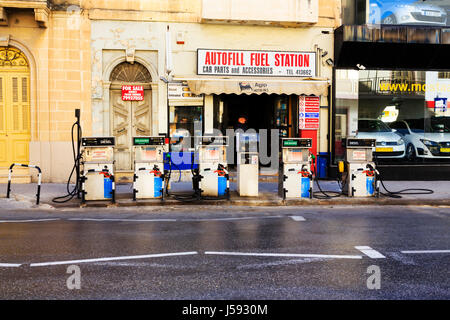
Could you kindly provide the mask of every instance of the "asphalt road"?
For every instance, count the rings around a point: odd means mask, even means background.
[[[223,207],[182,207],[146,208],[81,209],[77,211],[0,211],[0,299],[450,299],[450,208],[382,206],[378,207],[239,208]],[[79,267],[81,289],[68,289],[67,282],[78,284],[67,270],[72,264]],[[367,273],[372,265],[379,269],[379,273]],[[379,284],[379,289],[368,289],[368,284]]]

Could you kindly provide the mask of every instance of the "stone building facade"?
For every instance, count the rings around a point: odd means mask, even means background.
[[[122,1],[115,0],[17,1],[0,0],[0,49],[12,56],[18,53],[25,58],[20,66],[0,65],[0,78],[4,79],[0,127],[0,179],[5,176],[4,168],[12,162],[40,164],[45,182],[62,182],[66,180],[72,165],[71,127],[74,121],[74,109],[81,108],[83,136],[117,136],[117,167],[125,175],[132,170],[131,135],[173,135],[178,128],[189,131],[192,113],[195,121],[200,121],[204,133],[218,126],[225,129],[231,126],[238,109],[242,105],[256,105],[247,115],[261,113],[267,116],[252,120],[264,124],[264,128],[279,128],[285,119],[285,133],[289,136],[305,135],[298,128],[298,111],[299,97],[315,94],[320,99],[320,124],[316,131],[306,132],[317,137],[316,152],[328,152],[327,136],[329,128],[330,92],[333,58],[333,30],[340,25],[340,1],[312,0],[257,1],[217,0],[144,0]],[[265,54],[276,52],[313,53],[315,72],[309,77],[217,75],[206,76],[198,72],[199,50],[228,50],[243,55],[245,50]],[[138,85],[144,88],[143,101],[122,101],[121,91],[124,85]],[[255,83],[268,86],[267,95],[230,88],[241,83]],[[171,97],[168,93],[179,85],[189,91],[189,97]],[[21,104],[17,105],[14,90],[22,91]],[[29,180],[28,172],[22,172],[24,181]],[[14,127],[14,120],[21,124]],[[281,113],[286,118],[278,119]]]

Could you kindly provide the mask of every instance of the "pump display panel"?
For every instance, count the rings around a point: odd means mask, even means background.
[[[115,146],[115,137],[85,137],[81,140],[83,148],[84,147],[88,147],[103,146]]]
[[[282,147],[287,148],[292,147],[307,148],[311,148],[312,146],[312,139],[283,139],[282,142]]]
[[[168,144],[168,138],[162,137],[133,137],[133,144],[134,146],[138,146],[153,145],[153,146],[158,145],[163,145]]]

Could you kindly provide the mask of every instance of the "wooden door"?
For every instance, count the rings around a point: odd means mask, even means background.
[[[111,125],[112,131],[112,135],[116,137],[115,160],[115,168],[119,171],[128,171],[133,170],[133,155],[132,140],[133,136],[147,136],[151,135],[151,90],[144,90],[144,101],[122,101],[122,95],[121,90],[111,90],[112,121]]]
[[[19,163],[28,164],[29,160],[29,144],[31,139],[30,120],[30,106],[29,73],[27,68],[17,68],[9,66],[2,66],[0,69],[0,167],[8,167],[13,163]]]

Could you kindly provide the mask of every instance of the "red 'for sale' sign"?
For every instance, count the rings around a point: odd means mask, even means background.
[[[122,86],[122,100],[125,101],[140,101],[144,100],[144,91],[143,86],[139,85],[124,85],[126,86]]]

